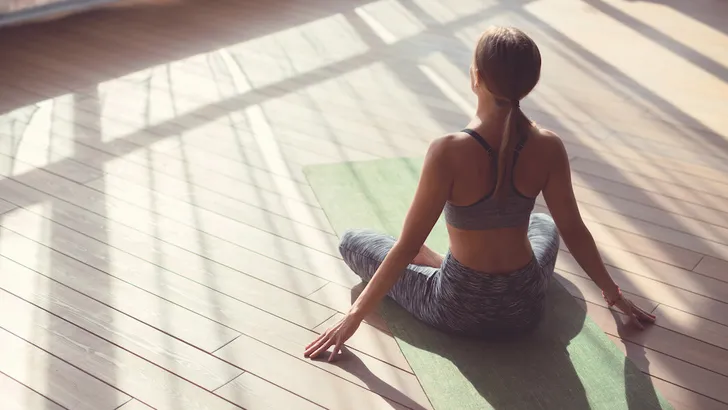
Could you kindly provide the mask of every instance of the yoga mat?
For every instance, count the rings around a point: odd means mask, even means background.
[[[528,409],[584,410],[589,409],[620,410],[672,409],[655,389],[648,378],[633,365],[593,321],[586,316],[582,301],[577,301],[555,279],[551,284],[547,299],[548,307],[544,322],[534,334],[516,341],[492,342],[447,335],[418,321],[388,298],[382,303],[381,311],[408,362],[419,379],[434,408],[439,410]],[[389,159],[372,161],[311,166],[305,170],[308,180],[332,225],[339,235],[349,228],[370,228],[395,236],[399,234],[418,181],[422,159]],[[448,246],[446,229],[441,217],[426,243],[443,254]]]

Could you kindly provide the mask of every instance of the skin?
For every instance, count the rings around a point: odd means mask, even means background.
[[[335,360],[344,344],[356,331],[364,318],[373,312],[410,263],[439,267],[443,257],[428,248],[424,243],[442,212],[447,200],[456,205],[468,205],[477,201],[494,188],[495,180],[490,157],[473,139],[463,132],[444,136],[433,141],[426,155],[415,196],[405,219],[402,234],[345,317],[325,331],[305,348],[304,356],[314,359],[333,346],[329,361]],[[593,238],[581,217],[572,187],[570,167],[565,147],[557,135],[550,131],[533,127],[513,175],[514,185],[524,195],[534,197],[542,193],[562,239],[581,267],[627,317],[630,325],[643,330],[643,323],[652,323],[656,318],[620,295],[619,289],[606,270]],[[456,259],[470,268],[490,274],[506,274],[527,264],[533,256],[527,236],[527,226],[479,231],[461,230],[448,225],[451,252]],[[504,119],[511,106],[498,106],[493,95],[480,83],[476,70],[471,67],[471,86],[478,99],[475,116],[467,126],[482,135],[497,153],[503,133]]]

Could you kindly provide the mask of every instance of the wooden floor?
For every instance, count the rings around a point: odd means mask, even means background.
[[[560,134],[570,149],[576,191],[584,216],[615,279],[639,304],[657,313],[659,324],[640,334],[618,327],[596,288],[564,248],[558,260],[558,278],[577,297],[585,300],[589,314],[678,409],[728,409],[728,30],[728,3],[721,0],[377,0],[244,0],[188,1],[153,7],[110,10],[0,31],[0,395],[3,410],[68,409],[108,410],[173,409],[429,409],[430,403],[380,317],[371,317],[349,344],[352,356],[335,366],[303,359],[303,346],[348,308],[355,279],[338,256],[337,240],[301,170],[307,164],[422,155],[430,139],[465,126],[474,104],[466,76],[472,47],[479,32],[490,24],[516,24],[537,39],[545,59],[541,84],[522,106],[534,120]]]

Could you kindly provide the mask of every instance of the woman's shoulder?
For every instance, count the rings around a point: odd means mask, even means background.
[[[454,153],[466,147],[470,147],[470,137],[464,133],[450,133],[441,136],[433,140],[430,144],[429,151],[432,152],[436,152],[445,155]]]
[[[545,128],[534,125],[532,136],[532,142],[534,145],[538,145],[538,151],[547,155],[546,156],[557,160],[566,154],[566,148],[561,138],[554,132]]]
[[[551,145],[556,144],[562,144],[561,138],[554,132],[546,128],[540,126],[536,124],[533,124],[532,132],[532,136],[543,143]]]

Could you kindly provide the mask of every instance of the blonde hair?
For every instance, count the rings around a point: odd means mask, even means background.
[[[495,195],[502,200],[505,196],[505,182],[511,178],[513,155],[521,134],[528,131],[530,122],[520,108],[520,100],[530,93],[539,81],[541,65],[541,56],[538,47],[530,37],[520,30],[512,27],[491,27],[482,34],[477,44],[474,55],[474,62],[478,77],[494,97],[497,105],[509,109],[505,119],[504,132],[498,155],[498,165]]]

